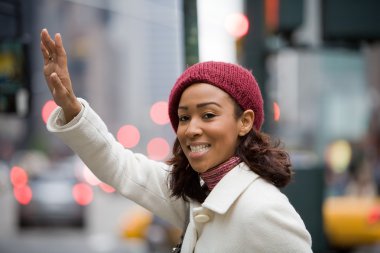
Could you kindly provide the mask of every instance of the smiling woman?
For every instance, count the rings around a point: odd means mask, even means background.
[[[166,163],[158,162],[141,154],[136,154],[122,146],[109,132],[105,124],[86,101],[75,96],[69,75],[66,56],[60,34],[55,35],[54,41],[45,29],[41,34],[41,47],[44,60],[44,74],[54,99],[58,106],[49,117],[47,124],[48,130],[56,134],[70,147],[76,152],[99,179],[117,189],[120,193],[178,227],[184,229],[183,243],[174,252],[197,253],[215,252],[306,253],[311,253],[311,238],[302,220],[288,200],[278,189],[288,183],[292,175],[288,154],[277,145],[273,144],[268,136],[260,131],[264,118],[263,101],[259,87],[251,72],[241,66],[222,62],[202,62],[189,67],[177,80],[170,94],[168,106],[170,122],[177,135],[170,160]],[[57,56],[52,60],[48,60],[51,54]]]
[[[183,150],[190,164],[195,171],[201,173],[222,163],[234,155],[240,130],[244,120],[248,128],[252,128],[253,118],[253,112],[251,111],[243,119],[237,119],[234,115],[234,102],[228,95],[220,89],[212,85],[206,84],[194,84],[184,91],[181,98],[179,106],[179,123],[177,131],[177,136]]]

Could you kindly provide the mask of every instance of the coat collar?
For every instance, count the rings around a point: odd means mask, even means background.
[[[227,211],[234,202],[245,190],[251,183],[259,177],[258,175],[250,170],[245,163],[242,162],[225,175],[214,188],[210,193],[203,203],[202,206],[211,210],[217,213],[222,214],[226,213]]]

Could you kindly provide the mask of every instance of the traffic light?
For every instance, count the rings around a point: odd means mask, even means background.
[[[0,113],[16,114],[20,116],[25,116],[29,110],[29,86],[28,62],[26,45],[16,40],[7,40],[5,41],[0,41]]]
[[[17,0],[12,1],[6,0],[0,0],[0,84],[0,114],[4,113],[11,114],[16,114],[20,116],[24,116],[28,113],[30,105],[30,83],[28,63],[27,45],[22,40],[21,23],[21,2]]]
[[[266,29],[269,33],[282,34],[286,35],[290,34],[302,25],[303,21],[304,5],[304,0],[265,0],[265,25]]]

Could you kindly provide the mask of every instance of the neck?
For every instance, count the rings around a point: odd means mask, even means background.
[[[236,156],[232,156],[231,158],[219,165],[206,171],[207,172],[200,173],[200,176],[206,184],[209,190],[211,191],[220,180],[232,169],[237,165],[240,163],[240,158]]]

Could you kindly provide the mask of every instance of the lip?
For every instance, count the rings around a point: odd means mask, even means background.
[[[207,150],[208,151],[198,152],[194,152],[190,151],[188,154],[188,158],[194,160],[198,159],[202,159],[206,154],[209,151]]]

